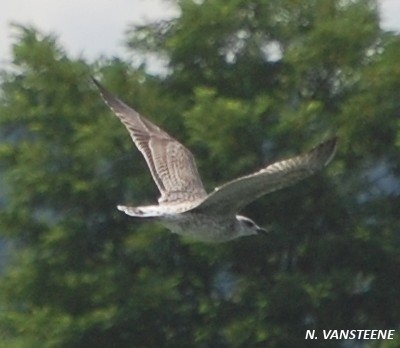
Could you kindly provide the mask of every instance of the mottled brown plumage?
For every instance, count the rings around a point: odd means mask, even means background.
[[[252,174],[238,178],[223,185],[207,195],[205,191],[192,153],[179,142],[110,93],[97,81],[93,79],[106,103],[119,118],[128,130],[135,144],[144,156],[154,180],[161,194],[158,205],[136,207],[118,206],[118,209],[131,216],[156,219],[168,227],[171,231],[184,235],[189,235],[200,240],[210,242],[219,242],[229,240],[244,235],[256,234],[262,229],[249,219],[236,213],[248,204],[264,195],[295,183],[313,174],[328,164],[335,154],[338,139],[334,137],[317,146],[308,153],[272,164]]]

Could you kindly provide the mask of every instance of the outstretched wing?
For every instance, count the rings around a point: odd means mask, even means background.
[[[108,91],[96,80],[92,78],[93,81],[98,88],[105,102],[127,128],[135,144],[143,155],[147,163],[153,178],[161,194],[159,201],[161,203],[178,203],[182,201],[194,201],[203,198],[207,195],[198,172],[194,158],[190,151],[177,141],[161,129],[142,116]]]
[[[216,189],[198,205],[192,211],[223,214],[235,214],[242,208],[260,197],[271,192],[275,191],[295,183],[313,174],[328,164],[335,154],[338,139],[334,137],[322,143],[307,153],[293,158],[277,162],[253,174],[236,179],[227,183]]]

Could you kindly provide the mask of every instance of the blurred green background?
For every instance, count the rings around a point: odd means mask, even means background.
[[[306,330],[339,329],[399,329],[400,319],[400,116],[400,35],[380,30],[376,1],[358,0],[257,0],[182,0],[177,2],[181,12],[177,18],[128,28],[126,44],[135,55],[162,59],[169,64],[160,75],[149,75],[145,65],[134,68],[128,60],[100,58],[94,62],[70,58],[55,37],[21,25],[13,47],[13,65],[1,72],[0,113],[0,230],[2,247],[0,289],[0,347],[89,347],[399,347],[399,333],[393,341],[305,341]],[[88,77],[94,74],[109,89],[193,150],[207,190],[237,176],[247,174],[273,161],[301,153],[333,134],[340,135],[338,154],[325,171],[301,183],[265,197],[247,207],[243,213],[272,231],[266,236],[247,237],[223,244],[209,245],[184,240],[160,226],[135,220],[116,210],[116,204],[151,204],[159,196],[141,154],[135,149],[125,128],[108,110]]]

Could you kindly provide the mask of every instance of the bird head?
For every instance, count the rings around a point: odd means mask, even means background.
[[[252,220],[244,216],[240,215],[236,215],[236,221],[237,219],[236,227],[238,234],[242,236],[247,235],[255,235],[261,233],[266,233],[267,231],[259,226]]]

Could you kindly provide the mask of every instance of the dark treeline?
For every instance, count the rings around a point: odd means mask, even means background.
[[[186,0],[175,3],[182,10],[176,19],[130,28],[126,38],[127,45],[138,57],[155,56],[169,62],[162,75],[149,75],[145,66],[135,67],[121,59],[100,59],[93,63],[69,57],[53,36],[37,32],[34,28],[20,27],[13,49],[13,65],[1,74],[0,135],[0,233],[7,246],[7,260],[3,259],[0,286],[0,347],[84,347],[345,347],[338,340],[304,340],[306,330],[359,329],[398,329],[400,321],[400,160],[399,116],[400,112],[400,36],[380,30],[376,1],[356,0],[296,1]],[[187,241],[154,224],[144,224],[117,211],[116,204],[143,204],[155,202],[158,194],[141,154],[135,149],[126,130],[104,104],[89,78],[93,74],[108,88],[190,148],[197,158],[199,169],[208,190],[228,180],[253,171],[270,162],[302,152],[335,133],[341,138],[337,155],[325,171],[297,185],[272,194],[247,207],[244,213],[271,231],[268,235],[248,237],[215,246]],[[364,341],[366,347],[396,348],[396,341]]]

